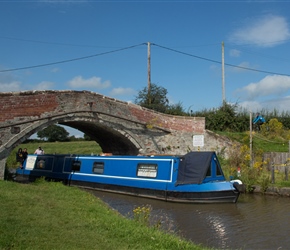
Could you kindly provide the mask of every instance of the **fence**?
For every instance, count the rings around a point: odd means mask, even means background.
[[[272,163],[271,172],[271,183],[274,184],[275,182],[275,167],[284,166],[285,180],[286,181],[288,181],[288,171],[290,164],[289,162],[284,163],[286,164],[279,164],[281,165],[273,164]]]
[[[263,158],[264,156],[264,160],[268,162],[268,170],[272,171],[271,172],[271,181],[274,185],[275,181],[275,170],[279,171],[280,173],[284,173],[285,175],[285,181],[288,181],[288,176],[290,165],[290,153],[282,152],[271,152],[269,153],[264,153]]]

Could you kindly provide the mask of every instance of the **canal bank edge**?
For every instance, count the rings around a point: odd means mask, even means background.
[[[274,195],[279,196],[290,197],[290,187],[268,187],[266,191],[264,192],[261,187],[262,186],[254,185],[253,188],[253,193],[262,193],[268,195]]]

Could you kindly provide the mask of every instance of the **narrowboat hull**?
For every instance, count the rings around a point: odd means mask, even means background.
[[[141,197],[146,198],[154,199],[171,202],[184,203],[236,203],[239,197],[240,192],[236,190],[213,191],[201,192],[182,192],[159,190],[145,189],[133,187],[120,186],[116,185],[111,185],[99,183],[82,182],[78,181],[73,181],[69,184],[72,186],[76,186],[82,188],[101,191],[121,194]]]
[[[217,160],[216,154],[212,152],[209,155],[201,153],[182,156],[158,156],[154,157],[136,156],[81,156],[59,155],[46,155],[40,156],[30,155],[24,165],[24,169],[17,170],[17,181],[34,181],[36,178],[43,177],[48,180],[57,181],[61,181],[70,186],[75,186],[83,188],[136,196],[156,199],[166,201],[184,203],[236,203],[240,193],[235,184],[225,180],[224,176]],[[200,170],[197,168],[200,164]]]

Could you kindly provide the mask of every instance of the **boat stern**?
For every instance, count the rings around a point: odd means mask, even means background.
[[[241,180],[237,179],[233,180],[231,180],[230,183],[232,183],[233,187],[238,191],[241,192],[245,192],[245,185],[243,184]]]

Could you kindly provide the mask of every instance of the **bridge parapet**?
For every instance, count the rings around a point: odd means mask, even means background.
[[[204,133],[205,127],[205,121],[203,117],[185,117],[162,114],[131,103],[121,101],[101,95],[97,93],[85,91],[29,91],[23,92],[0,93],[0,107],[1,115],[0,119],[1,127],[20,124],[34,120],[45,119],[62,115],[68,115],[72,113],[85,112],[94,112],[102,114],[106,114],[124,119],[130,120],[133,122],[143,123],[150,127],[158,127],[170,130],[175,130],[190,131],[196,133]]]

